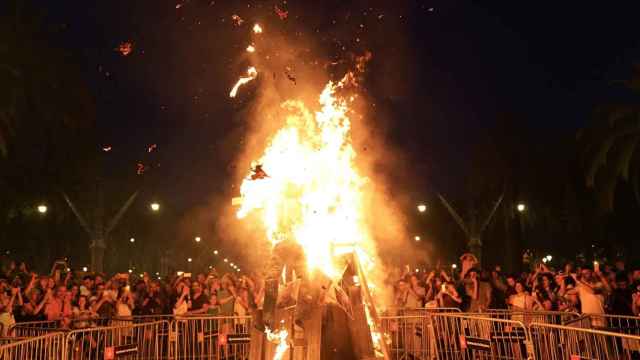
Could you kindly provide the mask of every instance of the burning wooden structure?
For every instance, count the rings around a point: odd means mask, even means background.
[[[252,329],[250,360],[319,360],[340,359],[344,360],[389,359],[388,351],[380,331],[380,323],[366,279],[355,252],[340,256],[345,266],[341,279],[336,282],[317,272],[312,279],[289,279],[285,276],[270,279],[266,282],[265,296],[263,309],[256,312],[256,328]]]

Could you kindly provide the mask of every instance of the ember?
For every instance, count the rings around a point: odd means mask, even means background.
[[[115,50],[121,53],[122,56],[127,56],[132,53],[133,48],[133,44],[130,42],[122,42]]]
[[[257,77],[258,73],[255,67],[249,67],[247,71],[247,76],[245,77],[241,77],[236,83],[230,92],[229,97],[234,98],[235,97],[240,86],[246,84]]]

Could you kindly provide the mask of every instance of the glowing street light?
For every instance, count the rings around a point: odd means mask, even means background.
[[[416,236],[415,235],[414,240],[417,242],[421,241],[421,237],[420,236]]]
[[[194,240],[196,241],[194,242],[200,242],[201,240],[202,239],[198,236],[196,236]]]
[[[134,243],[135,242],[135,238],[131,237],[130,240],[131,243]]]
[[[86,266],[82,268],[83,272],[87,272],[88,270],[88,269]]]
[[[150,206],[151,210],[155,212],[159,211],[160,207],[160,204],[156,202],[154,202],[150,204]]]
[[[192,262],[192,258],[188,258],[187,260],[188,262]]]
[[[548,255],[545,257],[549,263],[552,259],[552,255]]]
[[[455,264],[453,264],[451,265],[452,269],[456,269],[457,267],[457,265]]]
[[[223,260],[226,264],[228,261],[228,259],[226,258]]]
[[[240,272],[240,269],[238,268],[235,269],[237,270],[235,271]]]
[[[417,208],[420,213],[424,213],[426,211],[427,207],[425,204],[421,204],[417,205]]]
[[[523,203],[518,203],[516,207],[516,208],[518,212],[522,212],[526,211],[526,205]]]
[[[232,267],[235,267],[234,263],[230,263],[231,268]]]
[[[131,273],[134,271],[132,269],[128,269],[128,272]]]
[[[37,211],[42,214],[44,214],[48,211],[48,207],[46,205],[42,204],[37,206]]]
[[[219,251],[218,253],[218,250],[214,250],[214,254],[217,255],[218,255]]]

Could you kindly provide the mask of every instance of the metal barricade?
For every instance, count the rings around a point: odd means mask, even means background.
[[[168,321],[153,322],[115,326],[89,328],[69,331],[66,335],[66,343],[67,347],[65,353],[66,359],[75,360],[135,358],[136,359],[159,359],[166,358],[167,354],[168,339],[166,331],[169,327]]]
[[[588,324],[595,329],[606,331],[640,336],[640,317],[634,316],[615,315],[605,314],[584,314],[589,319]]]
[[[528,326],[534,344],[535,356],[538,359],[619,359],[635,359],[640,357],[640,336],[609,332],[598,330],[539,323],[533,323]]]
[[[497,319],[519,321],[526,325],[534,322],[555,324],[560,325],[572,322],[579,318],[580,314],[573,312],[549,311],[528,311],[512,310],[490,309],[483,312],[475,313],[465,313],[466,315],[480,317],[487,317]]]
[[[23,338],[40,336],[59,331],[59,321],[32,321],[30,322],[20,322],[16,323],[9,327],[7,334],[13,337],[25,337]]]
[[[36,360],[63,359],[65,354],[64,352],[65,346],[65,333],[58,332],[30,338],[18,341],[14,341],[0,345],[0,359],[5,360],[21,360],[25,359]]]
[[[414,315],[386,316],[380,316],[381,327],[381,331],[383,335],[383,340],[387,342],[391,359],[397,360],[404,359],[429,359],[433,358],[433,333],[431,330],[431,317],[429,313]]]
[[[502,319],[446,313],[431,314],[431,318],[434,343],[433,357],[439,359],[531,359],[533,353],[531,340],[528,330],[522,322]]]
[[[174,359],[247,359],[250,353],[250,330],[252,326],[252,317],[177,317],[171,324],[169,347],[170,357]]]

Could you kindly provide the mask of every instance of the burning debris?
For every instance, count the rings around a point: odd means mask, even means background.
[[[252,172],[250,179],[253,180],[265,179],[265,178],[269,177],[267,173],[263,170],[262,165],[258,164],[251,170]]]
[[[131,54],[133,50],[133,44],[130,42],[123,42],[114,50],[117,51],[123,56],[127,56]]]
[[[274,10],[278,17],[282,20],[283,20],[287,19],[288,15],[288,11],[280,9],[278,5],[276,5],[278,4],[274,5]]]
[[[254,66],[248,68],[246,77],[241,77],[236,83],[230,92],[229,97],[234,98],[235,97],[240,86],[244,85],[253,80],[257,77],[258,73]]]
[[[253,27],[253,32],[256,34],[261,34],[263,31],[262,27],[258,24],[256,23]]]
[[[136,166],[137,166],[136,174],[139,175],[143,175],[146,170],[146,168],[144,164],[139,162]]]
[[[295,76],[293,74],[291,67],[287,66],[286,65],[284,72],[284,73],[288,80],[294,83],[294,85],[297,85],[297,81]]]
[[[248,45],[246,49],[246,51],[250,53],[254,53],[255,51],[255,47],[252,45]]]
[[[149,147],[148,145],[147,152],[150,153],[156,149],[157,148],[157,144],[151,144]]]
[[[236,26],[239,26],[243,24],[244,22],[244,20],[238,15],[235,14],[231,16],[231,18],[233,22]]]
[[[110,152],[112,150],[112,146],[108,145],[107,146],[103,146],[102,149],[102,151],[106,152]]]

